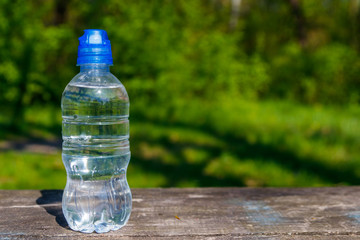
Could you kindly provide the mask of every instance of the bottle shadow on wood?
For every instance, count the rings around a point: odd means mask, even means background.
[[[70,229],[63,214],[61,204],[63,192],[63,190],[42,190],[40,191],[42,195],[42,196],[37,199],[36,202],[39,206],[43,207],[48,213],[54,216],[57,223],[62,227],[68,229]]]

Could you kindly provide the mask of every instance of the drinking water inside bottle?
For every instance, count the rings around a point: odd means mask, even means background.
[[[63,161],[68,175],[63,197],[63,211],[70,227],[74,230],[85,232],[105,232],[118,229],[126,224],[129,218],[131,210],[131,193],[126,178],[127,167],[130,161],[129,136],[129,123],[128,119],[129,109],[129,100],[125,89],[121,83],[114,81],[111,74],[104,77],[101,83],[96,81],[82,85],[81,79],[69,84],[64,91],[62,99],[63,127]]]

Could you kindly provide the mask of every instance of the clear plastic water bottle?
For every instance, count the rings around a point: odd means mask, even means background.
[[[64,90],[61,101],[63,122],[62,128],[63,140],[63,148],[62,157],[67,173],[67,182],[64,192],[62,202],[63,213],[71,229],[87,233],[96,232],[101,233],[119,229],[127,223],[131,212],[132,204],[132,197],[126,177],[127,167],[130,160],[129,137],[129,100],[127,92],[122,84],[109,70],[113,62],[110,43],[106,31],[94,29],[86,30],[84,35],[79,38],[79,43],[77,64],[80,68],[80,73],[73,78]]]

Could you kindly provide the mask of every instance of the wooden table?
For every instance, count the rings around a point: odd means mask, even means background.
[[[120,230],[102,234],[84,234],[72,231],[68,227],[61,211],[62,190],[0,190],[0,239],[38,239],[51,237],[61,239],[65,237],[72,239],[206,239],[231,239],[235,238],[246,239],[360,239],[360,187],[336,187],[334,188],[205,188],[181,189],[132,189],[133,195],[133,210],[128,224]]]

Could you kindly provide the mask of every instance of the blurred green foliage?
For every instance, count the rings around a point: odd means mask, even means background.
[[[142,1],[118,1],[112,0],[73,1],[50,0],[18,1],[0,0],[0,138],[4,141],[18,141],[26,139],[54,140],[61,136],[60,97],[65,86],[78,71],[76,63],[78,40],[85,28],[101,28],[107,31],[112,44],[114,66],[111,70],[123,83],[127,89],[131,100],[131,144],[132,156],[128,176],[131,187],[184,186],[317,186],[360,183],[360,128],[359,124],[360,108],[360,2],[356,0],[344,1],[340,0],[324,1],[306,0],[290,1],[242,0],[240,6],[235,8],[235,1],[223,0],[172,1],[164,0]],[[0,188],[63,188],[66,178],[59,151],[43,155],[26,150],[10,149],[0,151]]]

